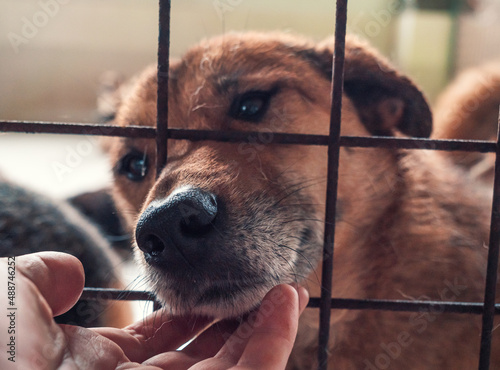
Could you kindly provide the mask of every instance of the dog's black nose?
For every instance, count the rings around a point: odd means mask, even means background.
[[[204,258],[207,251],[206,245],[207,239],[214,229],[214,221],[218,212],[216,196],[209,192],[193,187],[181,187],[173,192],[169,197],[161,201],[153,201],[143,213],[136,226],[136,241],[139,247],[144,254],[147,262],[165,267],[171,268],[179,264],[192,266],[198,260]]]

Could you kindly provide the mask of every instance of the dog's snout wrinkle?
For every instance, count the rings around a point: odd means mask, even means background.
[[[146,261],[151,264],[170,269],[179,265],[195,268],[196,261],[206,257],[209,252],[209,245],[207,241],[214,229],[214,222],[218,214],[217,200],[215,194],[193,187],[183,187],[177,189],[164,200],[152,202],[141,215],[136,228],[136,241],[139,248],[144,254]]]

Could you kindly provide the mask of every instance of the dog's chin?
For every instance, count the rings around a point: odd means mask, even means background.
[[[181,294],[167,287],[166,284],[157,283],[153,288],[156,295],[167,311],[176,316],[198,316],[209,317],[218,320],[234,318],[242,316],[258,307],[266,294],[272,287],[256,287],[244,289],[238,288],[233,289],[226,287],[224,289],[216,287],[209,287],[202,289],[193,289]]]
[[[239,282],[228,280],[221,282],[214,281],[209,278],[195,278],[187,273],[183,276],[169,276],[156,268],[143,263],[144,273],[149,278],[151,290],[155,293],[157,299],[170,314],[178,316],[202,316],[220,320],[239,317],[253,310],[258,307],[267,293],[273,286],[268,281],[249,278]]]

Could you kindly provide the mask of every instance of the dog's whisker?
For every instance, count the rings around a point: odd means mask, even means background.
[[[323,207],[326,205],[323,203],[288,203],[286,204],[281,204],[277,207],[275,208],[280,209],[291,208],[296,207],[300,209],[300,208],[311,207]]]
[[[335,223],[326,222],[325,220],[316,218],[291,218],[293,219],[285,220],[281,220],[282,224],[294,223],[296,222],[301,223],[305,221],[310,221],[322,224],[332,225]]]
[[[272,208],[279,206],[281,202],[282,202],[286,199],[291,197],[296,194],[308,188],[316,185],[320,183],[321,182],[314,182],[311,180],[307,181],[302,182],[304,183],[299,184],[297,188],[296,189],[294,185],[294,189],[287,193],[281,198],[276,201],[271,207]],[[289,188],[285,189],[285,191],[290,190],[290,186]]]
[[[309,258],[301,251],[299,249],[293,248],[283,243],[283,240],[277,241],[268,238],[265,241],[274,245],[274,250],[279,256],[284,258],[279,251],[279,250],[284,248],[289,250],[295,253],[304,259],[313,271],[315,267],[311,262]],[[299,277],[298,273],[296,271],[296,266],[292,266],[288,260],[286,260],[290,266],[292,271],[296,277]],[[301,241],[299,237],[291,236],[287,236],[287,240],[289,238],[297,239],[300,243]],[[298,283],[299,281],[297,278],[296,282]],[[303,278],[306,276],[299,276]]]
[[[322,177],[317,177],[319,178],[308,178],[302,181],[300,181],[290,180],[288,184],[286,181],[282,182],[281,182],[277,185],[284,190],[283,191],[291,190],[296,187],[300,187],[307,184],[311,184],[309,185],[312,186],[325,182],[326,182],[326,178]]]
[[[282,248],[286,248],[298,254],[298,256],[304,259],[307,263],[309,267],[314,273],[314,274],[318,281],[318,283],[320,282],[319,278],[316,273],[315,269],[316,267],[311,261],[300,249],[294,248],[291,247],[287,245],[280,242],[279,247]],[[296,236],[288,236],[288,238],[296,239],[300,243],[302,242],[301,238]]]
[[[145,279],[145,277],[143,276],[140,276],[136,277],[129,283],[123,288],[126,290],[136,290],[138,287],[142,282],[141,280]]]

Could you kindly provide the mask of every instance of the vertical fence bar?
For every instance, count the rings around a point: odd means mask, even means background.
[[[482,325],[481,341],[479,365],[479,370],[488,370],[490,361],[491,349],[492,333],[494,322],[497,277],[499,257],[500,233],[500,114],[499,112],[497,135],[497,141],[495,167],[494,188],[492,206],[487,267],[487,271],[484,300],[484,307]]]
[[[169,67],[170,31],[170,22],[171,0],[159,0],[159,26],[158,49],[158,65],[157,78],[158,82],[157,91],[157,121],[156,144],[157,158],[156,175],[159,176],[167,161],[168,120],[168,89]]]
[[[156,298],[153,302],[153,311],[156,311],[162,308],[162,306]]]
[[[342,107],[344,58],[347,15],[347,0],[337,0],[336,9],[335,40],[332,74],[331,112],[330,119],[330,129],[328,147],[327,192],[326,197],[325,220],[321,294],[320,307],[320,323],[318,355],[318,369],[326,369],[328,361],[328,345],[330,333],[331,299],[331,295],[333,268],[333,259],[335,228],[335,221],[337,197],[340,144],[341,111]]]

